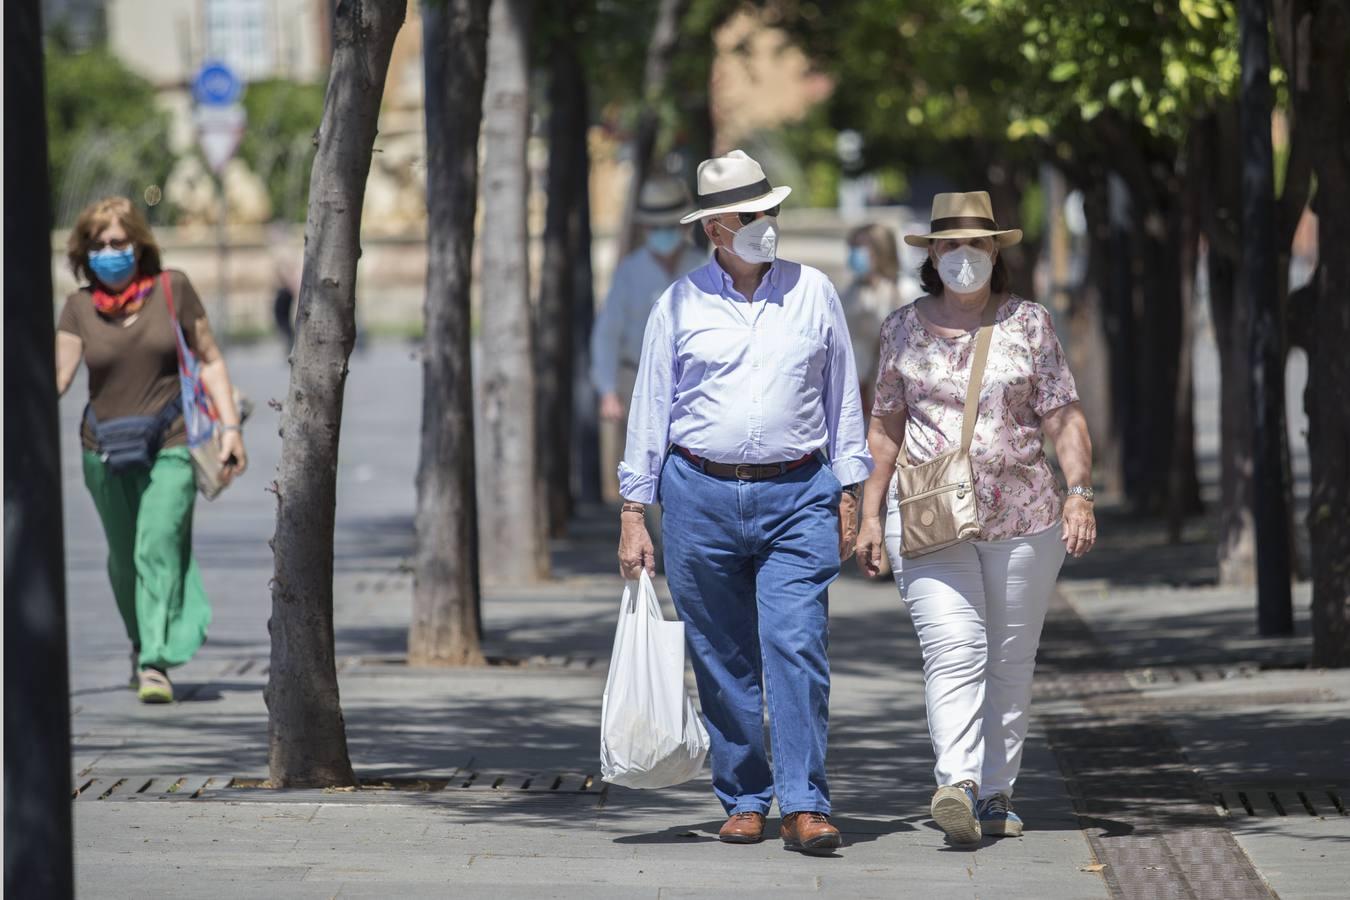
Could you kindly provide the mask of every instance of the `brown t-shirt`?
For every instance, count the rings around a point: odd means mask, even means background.
[[[100,314],[94,307],[91,288],[85,287],[68,296],[56,329],[80,337],[89,377],[90,404],[99,421],[128,416],[154,416],[178,395],[180,388],[176,342],[161,277],[157,275],[155,283],[140,310],[128,320],[116,320]],[[199,297],[183,272],[168,271],[175,310],[192,352],[197,353],[196,341],[197,323],[206,317]],[[162,447],[184,446],[187,440],[181,415],[166,432]],[[81,424],[81,434],[85,450],[97,449],[86,422]]]

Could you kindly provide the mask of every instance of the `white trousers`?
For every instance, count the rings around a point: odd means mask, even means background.
[[[967,542],[910,560],[899,556],[900,519],[892,484],[885,535],[897,585],[916,629],[923,656],[928,724],[936,758],[935,777],[940,786],[969,779],[979,785],[980,798],[1013,792],[1028,726],[1033,674],[1038,645],[1051,594],[1066,553],[1057,525],[1036,534],[1005,540]]]

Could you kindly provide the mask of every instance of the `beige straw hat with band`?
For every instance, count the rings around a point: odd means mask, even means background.
[[[691,203],[688,191],[683,182],[673,176],[659,175],[649,179],[642,185],[634,214],[634,223],[647,227],[673,226],[681,223],[681,218],[690,211]]]
[[[1021,241],[1023,233],[1020,229],[1000,229],[993,217],[990,196],[984,191],[962,193],[941,193],[934,196],[929,234],[908,234],[904,236],[905,243],[911,246],[924,247],[933,240],[984,237],[994,237],[998,247],[1013,246]]]
[[[780,204],[791,192],[792,188],[784,186],[773,187],[766,177],[760,164],[737,148],[726,155],[701,162],[697,171],[698,209],[682,218],[681,224],[725,213],[766,211]]]

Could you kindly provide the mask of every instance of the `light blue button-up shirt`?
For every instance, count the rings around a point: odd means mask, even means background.
[[[772,264],[751,301],[744,299],[715,258],[672,284],[657,302],[648,321],[629,416],[625,457],[618,470],[622,497],[639,502],[655,502],[661,469],[669,446],[675,443],[706,459],[722,463],[769,463],[794,460],[823,449],[838,480],[847,485],[865,480],[873,466],[867,447],[856,372],[844,311],[834,287],[822,271],[781,259]]]

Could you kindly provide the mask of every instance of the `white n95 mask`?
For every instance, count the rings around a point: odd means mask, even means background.
[[[764,216],[733,232],[732,252],[747,263],[771,263],[776,257],[777,230],[775,217]],[[718,222],[718,225],[730,232],[730,229]]]
[[[957,293],[974,293],[986,286],[991,278],[993,266],[993,259],[991,255],[977,248],[970,246],[962,246],[944,254],[938,259],[937,270],[943,282],[948,288]]]

